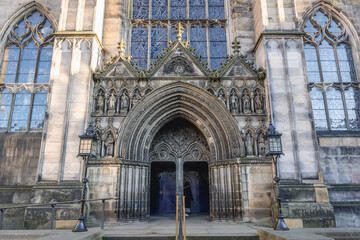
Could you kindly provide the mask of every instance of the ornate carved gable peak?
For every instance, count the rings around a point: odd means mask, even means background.
[[[256,69],[253,67],[253,63],[252,63],[248,61],[246,56],[240,55],[241,56],[234,55],[230,55],[232,56],[228,56],[228,58],[226,62],[222,64],[222,70],[219,74],[219,78],[228,77],[234,77],[248,79],[258,79],[263,80],[265,77],[265,72],[261,69]]]
[[[148,74],[148,78],[165,77],[185,77],[189,76],[194,77],[210,77],[209,72],[207,68],[207,62],[200,62],[201,56],[195,54],[195,49],[189,47],[189,42],[183,41],[185,42],[170,42],[170,47],[164,50],[163,54],[159,55],[157,61],[152,64],[152,68]]]
[[[131,57],[127,56],[115,56],[111,58],[111,59],[108,63],[104,64],[104,69],[102,70],[97,70],[94,75],[95,80],[98,80],[102,78],[115,77],[134,77],[138,78],[139,77],[138,72],[131,61]]]

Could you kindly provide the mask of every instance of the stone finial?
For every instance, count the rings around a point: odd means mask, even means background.
[[[239,49],[241,48],[240,44],[241,43],[236,40],[236,39],[236,37],[232,43],[232,47],[234,55],[239,55],[240,51]]]
[[[175,28],[176,38],[178,42],[179,40],[179,43],[182,39],[182,34],[184,33],[183,29],[184,29],[179,21],[177,25]]]
[[[118,52],[120,56],[124,56],[125,54],[126,44],[124,40],[123,39],[119,42],[118,43],[118,47],[116,47],[120,50]]]

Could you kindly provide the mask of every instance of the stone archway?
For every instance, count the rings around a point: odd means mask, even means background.
[[[176,82],[159,88],[145,96],[131,111],[122,124],[119,134],[117,147],[119,154],[118,158],[123,162],[120,173],[119,200],[119,218],[123,220],[148,218],[150,214],[150,184],[149,180],[150,168],[150,154],[151,144],[159,130],[168,123],[177,118],[185,119],[198,128],[206,140],[209,154],[210,202],[210,217],[217,219],[237,220],[241,218],[241,206],[239,158],[245,155],[239,130],[235,120],[223,105],[213,96],[202,89],[190,84],[182,82]]]

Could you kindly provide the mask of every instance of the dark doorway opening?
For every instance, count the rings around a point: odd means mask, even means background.
[[[184,162],[184,194],[187,199],[185,205],[190,206],[190,214],[209,214],[209,189],[208,166],[208,162]]]
[[[176,210],[176,166],[174,162],[152,162],[151,165],[151,182],[150,205],[150,210],[151,214],[167,215],[168,214],[175,214]]]

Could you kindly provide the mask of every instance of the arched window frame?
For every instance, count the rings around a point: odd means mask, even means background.
[[[129,52],[132,57],[133,61],[137,62],[141,59],[146,60],[146,68],[144,63],[139,63],[138,66],[141,69],[151,69],[151,64],[156,58],[156,56],[151,56],[151,33],[152,29],[158,27],[159,25],[167,29],[167,38],[164,42],[164,47],[168,47],[168,41],[176,41],[176,34],[174,33],[177,23],[180,22],[184,28],[183,41],[189,40],[190,44],[190,47],[194,47],[190,35],[191,27],[200,26],[206,30],[206,39],[201,42],[206,42],[206,56],[202,55],[202,61],[207,61],[209,69],[216,68],[220,68],[220,61],[225,62],[227,53],[229,50],[229,45],[228,18],[227,0],[197,0],[204,3],[202,7],[204,7],[205,17],[203,18],[191,18],[190,13],[190,8],[195,7],[193,8],[199,7],[192,4],[192,1],[184,0],[186,3],[186,14],[186,18],[173,18],[171,10],[175,7],[182,7],[178,6],[172,5],[172,1],[167,1],[167,17],[153,19],[152,6],[153,1],[158,1],[156,0],[148,0],[146,1],[141,1],[145,3],[137,8],[138,10],[147,13],[142,16],[134,16],[134,9],[138,6],[134,6],[133,1],[129,4],[129,19],[131,19],[130,28],[128,36],[128,41],[130,45],[129,49],[134,49],[133,47],[132,30],[140,26],[147,29],[147,50],[147,58],[142,58],[134,57],[133,52]],[[226,50],[225,55],[220,57],[211,56],[211,52],[210,50],[212,42],[214,44],[224,42]],[[218,26],[225,31],[224,37],[222,41],[210,39],[210,29],[215,27]],[[212,18],[211,8],[217,8],[223,6],[224,12],[223,18]],[[217,3],[223,1],[224,5],[222,6]],[[200,52],[196,52],[196,54],[200,54]],[[216,67],[214,67],[215,61],[216,63]]]
[[[54,39],[52,33],[56,32],[57,26],[55,19],[48,9],[35,1],[25,5],[12,15],[4,26],[0,33],[0,104],[1,108],[0,111],[4,110],[5,106],[1,103],[2,93],[11,95],[11,102],[10,100],[8,115],[6,119],[1,119],[0,132],[17,132],[42,131],[44,126],[50,82],[50,72],[52,61]],[[35,62],[35,66],[31,65],[35,69],[33,73],[33,81],[28,81],[19,82],[19,77],[24,48],[32,42],[37,49]],[[6,50],[12,46],[19,49],[19,53],[15,75],[14,82],[9,82],[5,80],[2,71],[7,70],[3,66],[4,58]],[[27,108],[27,116],[20,116],[24,119],[15,119],[13,118],[17,105]],[[31,24],[28,20],[35,12],[39,13],[42,18],[35,26],[31,26]],[[20,36],[15,32],[21,22],[25,24],[26,33]],[[16,103],[19,95],[24,94],[31,97],[27,98],[25,103]],[[16,127],[17,121],[27,122],[24,125]],[[49,70],[45,74],[39,70],[40,68]],[[48,54],[45,58],[43,54]],[[44,78],[40,81],[40,77]]]
[[[337,9],[325,2],[320,2],[304,15],[304,20],[300,25],[300,29],[305,32],[304,41],[304,45],[305,59],[308,77],[308,83],[312,104],[312,111],[314,119],[315,127],[318,133],[360,132],[360,97],[358,75],[359,77],[359,58],[358,54],[359,44],[356,30],[345,16]],[[325,77],[322,68],[322,62],[320,50],[320,46],[325,40],[333,48],[336,74],[337,81],[330,81]],[[313,68],[310,64],[311,60],[307,55],[307,46],[313,46],[316,50],[316,60],[319,74],[318,81],[313,81],[314,79],[310,73]],[[339,49],[344,48],[349,53],[345,62],[349,64],[349,73],[350,79],[343,76],[343,71],[340,66],[343,59],[339,54]],[[318,24],[314,18],[319,11],[329,19],[322,24]],[[330,29],[335,23],[341,31],[336,36]],[[341,113],[343,110],[343,116],[337,116],[333,113]],[[343,117],[343,124],[339,123],[336,127],[336,122],[341,120]],[[315,29],[309,29],[310,23]],[[333,97],[338,94],[338,97]]]

